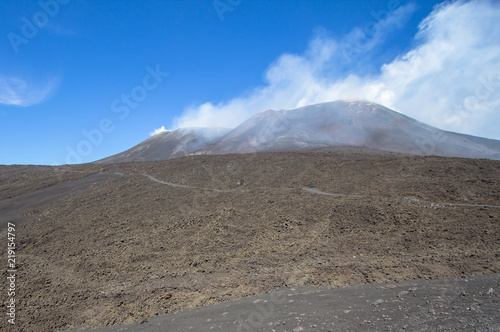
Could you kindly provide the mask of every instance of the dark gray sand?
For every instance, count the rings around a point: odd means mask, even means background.
[[[48,204],[68,195],[75,192],[88,189],[93,185],[122,176],[117,172],[115,173],[99,173],[88,176],[78,180],[60,183],[50,187],[8,199],[2,200],[0,202],[0,228],[6,228],[9,222],[18,224],[26,221],[30,219],[29,217],[20,215],[20,213],[26,210],[36,208]]]
[[[500,273],[480,276],[452,279],[416,280],[331,289],[307,287],[286,288],[263,295],[198,309],[185,311],[144,320],[135,324],[91,330],[97,332],[126,331],[311,331],[500,331]]]

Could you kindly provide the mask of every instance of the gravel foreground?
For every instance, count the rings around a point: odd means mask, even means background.
[[[320,287],[333,288],[400,281],[496,275],[500,269],[500,161],[429,157],[413,157],[355,150],[335,150],[304,153],[267,153],[247,155],[193,156],[166,161],[101,165],[83,165],[58,167],[0,166],[0,224],[8,222],[1,217],[16,215],[16,331],[60,331],[81,328],[89,329],[131,324],[178,312],[236,301],[285,288]],[[2,261],[7,263],[7,230],[0,229]],[[0,288],[8,290],[8,271],[3,269]],[[7,319],[0,319],[0,329],[13,330]],[[6,313],[8,299],[2,295],[0,311]],[[367,316],[365,327],[377,320]],[[446,311],[456,318],[459,311]],[[337,320],[321,322],[341,324]]]
[[[264,295],[251,297],[236,301],[144,320],[137,324],[90,330],[95,332],[141,331],[146,332],[175,331],[281,331],[285,332],[314,331],[500,331],[500,274],[495,274],[468,278],[425,280],[421,279],[381,284],[375,284],[333,289],[303,287],[280,289]]]

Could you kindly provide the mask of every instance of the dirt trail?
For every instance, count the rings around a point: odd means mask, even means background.
[[[394,199],[387,199],[393,201],[395,200],[401,202],[413,202],[422,204],[437,208],[447,206],[472,207],[479,207],[500,208],[500,206],[495,205],[479,204],[455,203],[445,203],[441,202],[439,203],[407,198],[398,198]],[[314,188],[301,188],[309,193],[328,196],[351,198],[374,198],[385,199],[377,196],[366,196],[332,193],[324,192]],[[142,174],[144,176],[157,183],[163,184],[174,187],[178,187],[192,189],[196,189],[212,191],[217,192],[230,192],[233,190],[222,190],[211,188],[196,187],[178,184],[167,182],[162,181],[150,175]],[[281,188],[284,189],[293,189],[291,188]],[[239,190],[242,191],[247,191],[245,190]]]
[[[304,190],[311,193],[316,194],[324,195],[329,196],[343,197],[354,198],[366,198],[367,196],[352,195],[333,193],[329,193],[320,191],[314,188],[301,188]]]
[[[141,174],[144,176],[148,178],[154,182],[158,183],[163,184],[174,187],[178,187],[192,189],[199,189],[211,191],[220,192],[227,192],[229,191],[216,189],[210,188],[206,188],[196,187],[178,184],[166,182],[160,180],[150,175],[145,174]]]

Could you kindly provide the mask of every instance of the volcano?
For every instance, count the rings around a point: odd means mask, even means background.
[[[109,163],[139,161],[151,161],[171,159],[184,156],[206,147],[217,142],[223,136],[231,130],[224,128],[183,128],[172,131],[165,131],[152,136],[144,141],[128,150],[97,161],[99,163]]]
[[[500,159],[500,141],[442,130],[418,121],[381,105],[369,101],[356,99],[352,100],[342,100],[312,105],[290,110],[268,110],[258,113],[232,130],[199,128],[183,129],[157,134],[129,150],[99,161],[100,162],[151,161],[171,159],[188,155],[298,151],[339,146],[359,147],[415,155],[431,155],[451,157]]]

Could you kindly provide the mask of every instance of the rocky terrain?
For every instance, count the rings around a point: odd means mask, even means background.
[[[79,186],[86,176],[103,176],[51,202],[37,207],[23,206],[23,220],[17,225],[18,247],[18,331],[55,331],[79,328],[93,328],[140,322],[152,317],[244,298],[287,287],[337,287],[398,281],[496,274],[500,272],[500,162],[488,160],[411,156],[365,149],[339,147],[307,152],[296,152],[189,156],[165,161],[35,168],[0,167],[2,200],[14,199],[69,183]],[[6,272],[2,270],[1,287],[6,290]],[[8,322],[2,318],[0,328],[6,329]],[[4,240],[2,260],[7,261]],[[0,237],[5,239],[7,232],[3,229]]]
[[[330,289],[321,287],[304,286],[283,288],[264,294],[211,306],[187,310],[143,320],[137,323],[96,329],[91,332],[139,331],[146,332],[181,331],[264,331],[289,332],[312,331],[499,331],[500,326],[498,309],[500,305],[500,274],[489,274],[472,277],[406,280],[379,284],[369,284]]]

